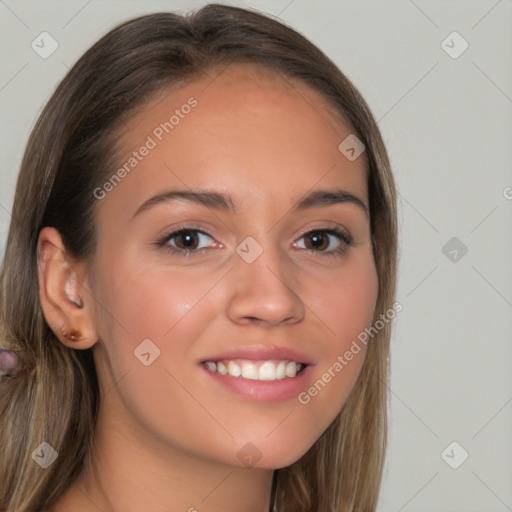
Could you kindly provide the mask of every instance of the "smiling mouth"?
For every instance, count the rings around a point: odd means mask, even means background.
[[[206,361],[202,363],[210,372],[219,374],[225,376],[237,377],[244,379],[265,381],[280,380],[294,378],[302,372],[307,365],[293,361],[285,360],[250,360],[236,359],[234,360],[210,361]]]

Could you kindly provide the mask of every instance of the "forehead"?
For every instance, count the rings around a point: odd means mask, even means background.
[[[362,196],[366,195],[366,162],[364,153],[356,161],[350,161],[340,152],[338,145],[353,132],[348,125],[342,122],[341,115],[321,94],[302,83],[265,68],[238,64],[222,69],[209,70],[208,74],[167,90],[162,90],[149,101],[142,105],[121,130],[117,146],[118,167],[125,165],[130,175],[117,189],[132,187],[132,196],[148,194],[171,185],[180,185],[184,188],[214,183],[224,189],[236,187],[241,195],[254,197],[258,195],[279,197],[291,192],[309,189],[322,180],[322,185],[347,185]]]

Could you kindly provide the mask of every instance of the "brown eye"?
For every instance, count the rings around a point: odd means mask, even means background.
[[[315,249],[324,250],[328,247],[330,242],[328,236],[324,233],[320,231],[311,232],[304,238],[312,243],[308,244],[308,243],[305,244],[307,249]]]
[[[167,248],[172,253],[187,255],[192,255],[198,253],[203,253],[208,247],[208,239],[213,240],[209,234],[199,229],[183,228],[165,235],[157,244],[157,246]]]
[[[301,248],[327,256],[339,256],[343,255],[352,242],[351,236],[347,233],[338,229],[332,229],[321,229],[308,232],[301,237],[305,242],[304,247],[298,246]]]
[[[198,236],[196,232],[190,230],[188,231],[181,231],[172,237],[175,241],[176,246],[180,249],[193,250],[197,248],[198,240]]]

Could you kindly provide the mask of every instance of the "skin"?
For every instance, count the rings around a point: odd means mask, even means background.
[[[97,249],[92,261],[74,261],[66,252],[58,233],[52,228],[44,228],[39,239],[41,300],[48,324],[66,345],[79,350],[92,347],[100,385],[101,401],[91,467],[63,496],[50,511],[139,511],[268,511],[273,470],[295,463],[325,431],[342,408],[359,375],[366,353],[365,347],[305,406],[296,399],[274,403],[260,402],[237,395],[212,382],[197,362],[234,346],[293,346],[314,360],[306,390],[349,348],[359,333],[371,325],[379,287],[371,245],[369,217],[361,207],[349,202],[292,212],[292,207],[299,197],[312,190],[341,188],[368,202],[365,156],[350,162],[337,147],[350,132],[318,93],[264,70],[242,65],[231,66],[214,80],[206,76],[152,99],[125,127],[118,146],[121,165],[170,114],[193,96],[199,104],[104,198],[97,202]],[[240,209],[236,214],[184,201],[160,203],[133,217],[138,208],[148,199],[169,189],[206,188],[231,195]],[[193,238],[196,247],[208,249],[188,259],[154,244],[168,231],[192,224],[195,229],[205,228],[212,234]],[[315,249],[307,232],[338,226],[349,232],[354,241],[340,255],[326,253],[345,243],[332,234],[320,249]],[[249,235],[264,249],[261,255],[250,265],[237,254],[236,247]],[[150,366],[144,366],[133,352],[147,338],[162,351]],[[248,468],[236,455],[249,442],[256,446],[262,457]],[[62,337],[62,329],[76,329],[82,333],[82,340],[73,343]],[[173,238],[170,245],[183,248],[183,239]]]

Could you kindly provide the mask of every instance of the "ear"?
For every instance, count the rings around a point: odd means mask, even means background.
[[[37,246],[38,262],[39,294],[44,316],[49,326],[63,344],[72,348],[83,350],[92,347],[98,339],[94,321],[92,314],[90,295],[86,293],[83,284],[87,276],[85,262],[78,261],[67,253],[59,233],[55,228],[45,226],[40,233]]]

